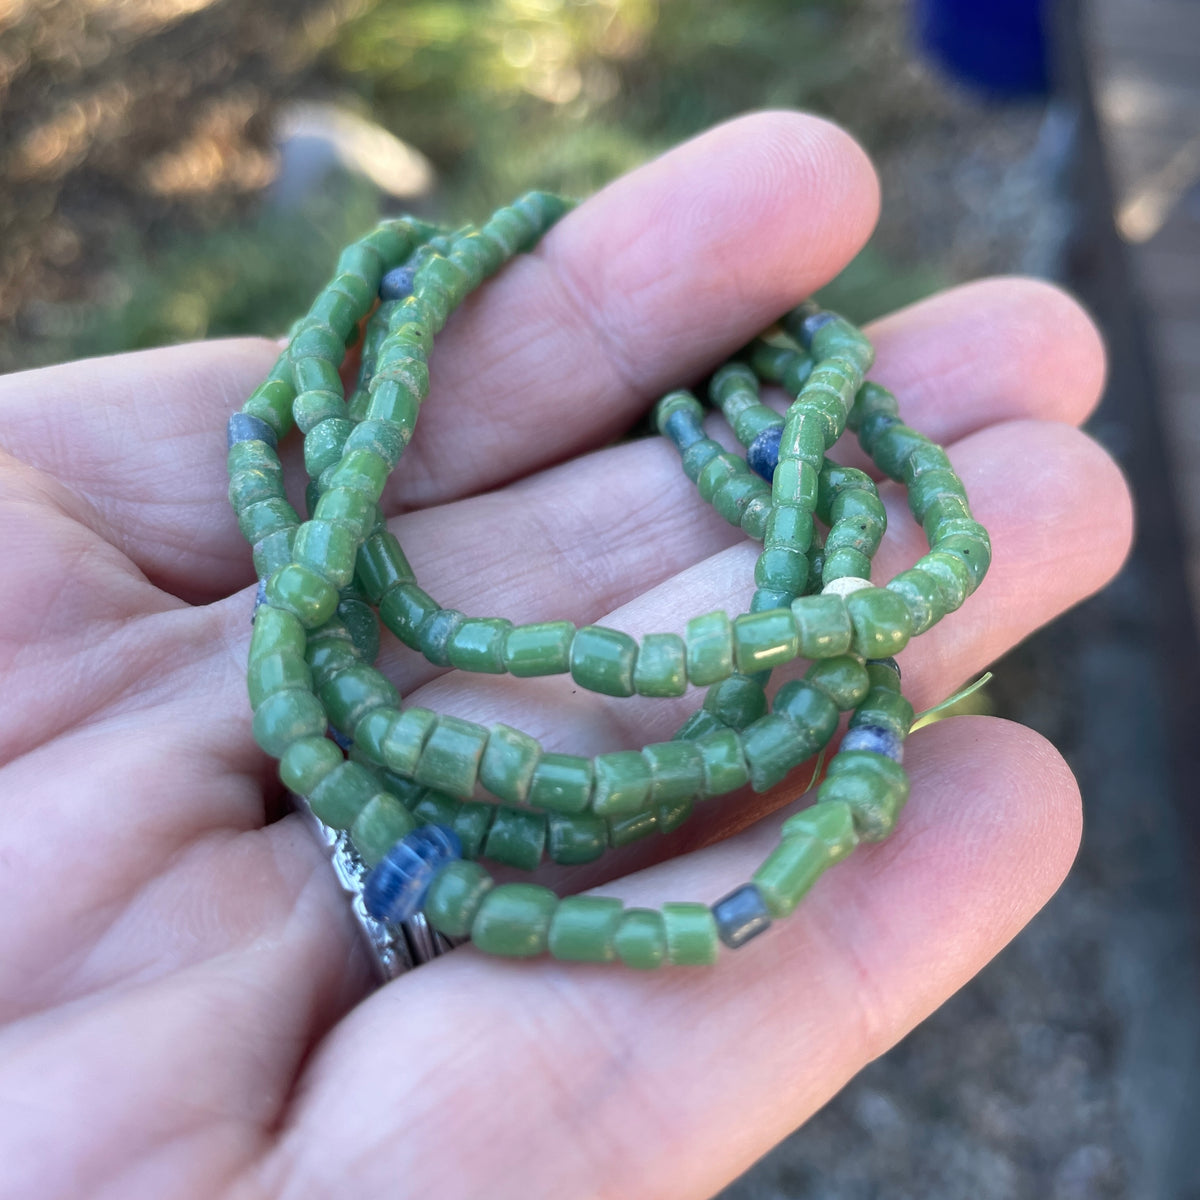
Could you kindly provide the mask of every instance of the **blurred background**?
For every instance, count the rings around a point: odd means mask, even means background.
[[[845,124],[876,158],[885,200],[878,233],[825,298],[860,321],[977,274],[1018,271],[1053,278],[1079,293],[1104,326],[1113,360],[1108,393],[1091,429],[1129,473],[1139,498],[1139,548],[1115,586],[1005,659],[982,704],[1040,729],[1068,756],[1083,785],[1088,827],[1078,866],[1051,905],[990,968],[726,1193],[729,1200],[1200,1199],[1200,941],[1197,937],[1200,740],[1195,602],[1200,596],[1200,118],[1200,3],[1195,0],[915,0],[261,0],[0,0],[0,371],[203,336],[282,332],[327,275],[338,249],[382,213],[408,209],[450,220],[477,217],[532,185],[582,195],[700,129],[749,108],[806,107]]]

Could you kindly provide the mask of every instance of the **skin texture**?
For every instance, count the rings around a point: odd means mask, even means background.
[[[796,915],[714,969],[657,972],[495,961],[464,948],[376,992],[331,871],[295,817],[264,823],[280,802],[274,767],[251,742],[244,682],[253,568],[225,501],[223,424],[269,367],[277,347],[240,339],[66,365],[0,380],[0,697],[0,1195],[17,1198],[304,1200],[320,1197],[706,1197],[732,1179],[980,969],[1053,894],[1075,855],[1081,817],[1076,783],[1056,751],[1034,733],[993,718],[953,718],[915,734],[908,745],[913,795],[890,842],[862,849],[821,881]],[[614,184],[572,214],[453,317],[432,355],[433,392],[386,502],[422,583],[439,600],[482,615],[606,622],[635,633],[674,628],[712,606],[741,612],[752,593],[753,548],[703,506],[661,439],[602,448],[667,388],[693,379],[840,270],[870,233],[879,192],[865,156],[839,129],[797,114],[758,114],[714,130]],[[1072,300],[1040,282],[995,279],[945,293],[876,324],[877,378],[897,390],[906,419],[946,445],[995,544],[994,568],[978,594],[903,655],[906,692],[920,711],[1113,575],[1129,547],[1131,504],[1116,466],[1077,427],[1097,400],[1105,368],[1097,332]],[[553,749],[595,752],[666,735],[694,702],[615,700],[572,692],[569,681],[463,677],[435,669],[391,642],[382,666],[414,703],[525,728]],[[646,902],[715,899],[750,875],[789,809],[805,779],[767,794],[714,801],[680,831],[551,882]],[[882,488],[892,520],[877,568],[885,579],[922,551],[901,493]]]

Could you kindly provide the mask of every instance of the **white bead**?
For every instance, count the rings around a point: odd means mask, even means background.
[[[870,580],[859,577],[843,577],[834,580],[823,587],[822,594],[838,595],[844,597],[860,590],[874,587]]]

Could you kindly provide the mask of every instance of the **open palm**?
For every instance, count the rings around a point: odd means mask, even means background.
[[[187,346],[30,372],[0,381],[0,1068],[0,1196],[18,1198],[602,1197],[706,1197],[754,1160],[978,970],[1051,895],[1071,861],[1079,832],[1078,790],[1062,759],[1036,734],[996,719],[956,718],[917,733],[908,744],[913,794],[894,837],[830,873],[792,919],[711,970],[658,972],[486,959],[465,947],[370,994],[370,968],[328,863],[297,817],[275,820],[281,786],[251,737],[244,676],[254,572],[225,499],[223,423],[269,368],[277,349],[263,340]],[[443,603],[485,615],[668,630],[713,607],[744,611],[752,591],[753,547],[697,500],[669,447],[654,439],[606,446],[663,391],[691,381],[838,272],[869,234],[878,195],[870,164],[842,132],[808,117],[766,113],[719,128],[616,183],[573,213],[454,316],[432,355],[433,388],[417,435],[384,500],[423,585]],[[994,569],[975,597],[902,656],[906,693],[920,711],[1113,574],[1127,549],[1131,511],[1121,476],[1102,451],[1075,428],[1096,401],[1104,367],[1096,332],[1071,300],[1043,284],[1009,279],[960,288],[887,318],[868,331],[879,351],[874,376],[897,392],[907,421],[945,444],[994,543]],[[407,698],[440,711],[523,727],[551,748],[589,754],[670,735],[688,701],[615,701],[571,691],[569,679],[522,681],[443,673],[391,641],[380,664]],[[747,876],[779,821],[737,832],[799,793],[801,780],[766,795],[714,799],[680,832],[551,881],[573,890],[598,884],[629,899],[714,899]],[[888,578],[923,549],[900,492],[884,486],[891,520],[878,568]]]

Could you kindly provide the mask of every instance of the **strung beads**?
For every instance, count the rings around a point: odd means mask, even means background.
[[[555,620],[523,625],[446,608],[424,591],[378,507],[385,483],[410,442],[429,387],[428,360],[434,337],[455,307],[514,255],[528,249],[570,206],[556,197],[530,192],[477,228],[444,231],[411,218],[388,221],[341,253],[333,280],[296,325],[276,367],[227,425],[229,495],[259,573],[248,677],[255,738],[280,761],[281,778],[329,827],[346,831],[369,869],[362,897],[370,915],[394,924],[422,911],[434,930],[500,956],[620,963],[639,969],[712,963],[721,944],[736,950],[793,911],[826,868],[890,832],[909,793],[902,748],[913,719],[893,656],[977,588],[990,564],[990,545],[943,450],[901,422],[895,397],[864,378],[874,354],[862,334],[842,318],[807,303],[782,318],[782,332],[756,341],[712,376],[707,393],[746,452],[733,454],[704,432],[705,407],[689,391],[670,392],[656,407],[654,422],[704,501],[761,545],[750,612],[698,614],[679,629],[634,638],[619,630]],[[479,857],[530,872],[546,860],[575,865],[688,820],[697,802],[746,787],[767,791],[831,741],[844,711],[851,722],[810,807],[785,821],[779,843],[748,881],[711,905],[670,901],[656,911],[593,895],[560,898],[540,884],[494,882]],[[678,697],[691,685],[708,688],[701,706],[669,741],[587,757],[544,751],[537,739],[503,724],[489,727],[408,704],[375,668],[380,623],[438,667],[523,677],[568,673],[576,685],[609,696]],[[902,483],[931,550],[882,588],[870,581],[871,563],[886,529],[886,515],[871,477],[827,457],[846,430],[852,430],[882,473]],[[276,445],[294,427],[304,436],[308,521],[287,500]],[[771,672],[797,659],[810,660],[806,674],[766,694]],[[359,342],[361,362],[348,398],[340,380],[346,347]],[[783,416],[762,401],[762,385],[780,386],[791,402]]]

